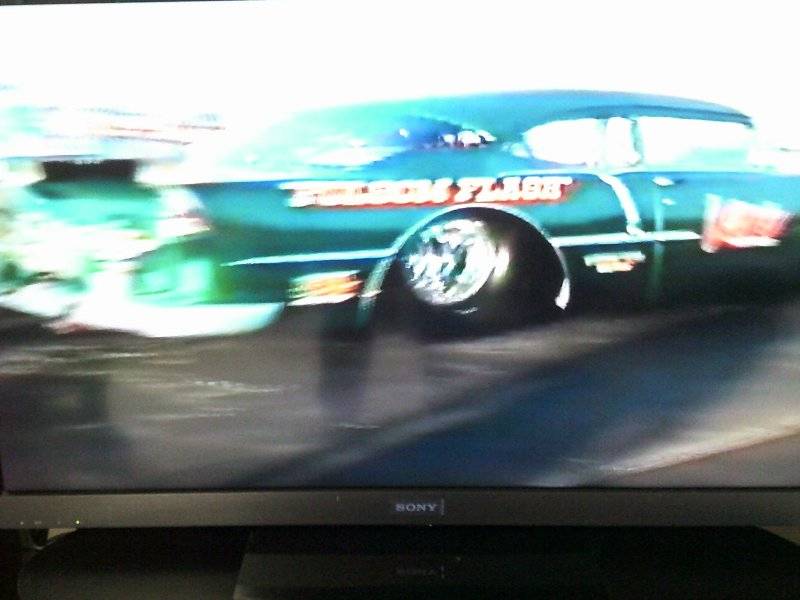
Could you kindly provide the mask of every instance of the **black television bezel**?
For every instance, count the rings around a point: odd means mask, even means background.
[[[505,488],[479,489],[393,488],[389,489],[308,489],[249,491],[217,491],[133,493],[0,494],[0,528],[20,529],[69,528],[299,525],[473,525],[666,526],[800,526],[800,488],[735,488],[723,489],[673,488],[655,489]],[[396,504],[434,503],[436,512],[398,512]]]

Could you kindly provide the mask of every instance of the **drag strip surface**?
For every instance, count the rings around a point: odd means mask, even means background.
[[[257,335],[201,340],[151,340],[116,334],[54,335],[8,312],[0,317],[0,440],[5,484],[9,490],[53,490],[245,488],[308,486],[511,486],[698,485],[696,473],[673,467],[734,451],[745,460],[750,449],[800,433],[800,302],[791,299],[768,306],[736,305],[574,315],[550,323],[472,339],[424,340],[403,331],[388,330],[356,339],[326,339],[308,332],[299,314]],[[800,468],[774,450],[756,478],[752,470],[727,468],[712,479],[730,485],[800,485]]]

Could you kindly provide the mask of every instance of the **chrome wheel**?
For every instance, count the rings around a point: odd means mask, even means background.
[[[407,283],[415,295],[427,304],[435,306],[449,306],[469,300],[487,283],[498,263],[498,247],[491,237],[487,226],[484,222],[470,219],[459,219],[431,224],[416,234],[407,246],[401,261],[402,270]]]

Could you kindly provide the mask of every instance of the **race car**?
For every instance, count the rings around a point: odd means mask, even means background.
[[[654,300],[669,294],[704,294],[719,288],[771,286],[797,281],[800,252],[795,215],[800,207],[800,178],[765,165],[751,118],[732,108],[702,101],[635,93],[555,90],[499,93],[380,102],[307,111],[279,120],[249,138],[188,157],[173,184],[139,182],[112,161],[85,164],[43,163],[45,177],[30,186],[3,189],[0,200],[0,306],[44,317],[65,330],[82,327],[121,330],[147,336],[198,336],[239,334],[264,328],[287,311],[312,306],[333,316],[329,322],[355,328],[366,326],[384,299],[403,298],[403,310],[415,321],[482,330],[566,309],[575,299]]]

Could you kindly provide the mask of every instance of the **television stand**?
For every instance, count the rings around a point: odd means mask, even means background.
[[[457,598],[461,600],[487,597],[526,598],[539,596],[581,598],[688,598],[794,598],[800,586],[800,547],[764,530],[751,528],[509,528],[278,527],[258,529],[183,529],[79,530],[57,539],[29,559],[19,574],[19,593],[22,600],[106,598],[278,599],[365,598]]]

